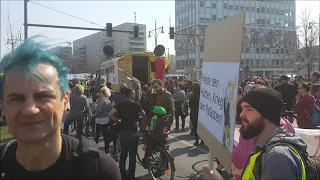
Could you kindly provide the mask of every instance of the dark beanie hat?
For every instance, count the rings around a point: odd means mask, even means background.
[[[248,92],[243,96],[242,101],[247,103],[249,104],[255,109],[264,117],[270,121],[278,126],[280,126],[280,117],[282,109],[283,103],[282,97],[281,93],[272,89],[268,88],[258,88],[252,90]]]

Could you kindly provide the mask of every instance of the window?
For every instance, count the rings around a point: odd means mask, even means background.
[[[263,7],[261,9],[261,13],[265,13],[266,10],[265,9],[267,8]]]
[[[228,4],[226,3],[224,3],[224,9],[228,9]]]
[[[279,63],[279,59],[276,60],[276,64],[278,67]]]
[[[237,5],[235,5],[235,10],[238,11],[239,11],[239,6]]]
[[[256,8],[255,7],[251,7],[251,12],[255,12],[256,10]]]
[[[260,19],[256,19],[256,24],[260,24]]]
[[[256,8],[256,12],[259,13],[260,13],[260,8]]]
[[[204,46],[200,46],[200,52],[204,52]]]
[[[244,59],[241,59],[240,61],[240,65],[244,65]]]
[[[246,48],[245,51],[247,53],[249,53],[249,48]]]
[[[284,49],[282,48],[281,50],[281,54],[284,54]]]
[[[270,53],[270,49],[268,48],[266,48],[266,53],[269,54]]]
[[[233,10],[233,5],[229,5],[229,10]]]
[[[204,7],[204,1],[200,1],[200,7]]]
[[[255,65],[255,59],[251,59],[251,65]]]
[[[240,6],[241,11],[245,10],[244,9],[244,6]]]
[[[212,8],[216,8],[216,3],[212,3]]]
[[[285,51],[285,54],[289,55],[287,54],[289,54],[289,50],[287,48]]]
[[[206,18],[206,21],[210,21],[210,18]]]
[[[256,65],[260,66],[260,59],[256,59]]]
[[[264,54],[265,52],[265,48],[261,48],[261,53]]]
[[[248,11],[250,11],[250,7],[246,7],[246,11],[250,12]]]
[[[289,23],[285,23],[285,27],[289,27]]]
[[[270,8],[266,8],[266,13],[270,13]]]
[[[222,19],[223,18],[218,18],[218,21],[221,21]]]
[[[224,19],[227,19],[228,17],[229,16],[224,16]]]
[[[260,53],[260,48],[256,48],[256,53]]]
[[[265,23],[265,19],[261,19],[261,24],[264,25]]]
[[[216,15],[212,15],[212,21],[216,21],[217,20]]]
[[[276,49],[276,54],[279,54],[280,51],[278,50],[280,49]]]
[[[249,65],[249,59],[245,59],[245,64],[248,65]]]
[[[200,21],[204,21],[205,18],[204,17],[200,17]]]
[[[270,20],[266,20],[266,24],[269,25],[270,25],[271,21],[270,23]]]

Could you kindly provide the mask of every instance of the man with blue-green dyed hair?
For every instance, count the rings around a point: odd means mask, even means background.
[[[119,168],[110,156],[98,150],[97,144],[88,140],[85,137],[78,139],[60,133],[63,114],[66,112],[70,105],[69,101],[70,95],[68,81],[67,77],[69,70],[60,59],[50,53],[43,44],[37,43],[35,38],[31,38],[23,43],[3,58],[0,64],[3,72],[3,81],[1,94],[3,99],[3,114],[6,118],[9,132],[15,137],[15,140],[7,142],[5,145],[1,145],[1,180],[39,179],[43,180],[48,179],[75,179],[79,180],[90,179],[94,180],[99,179],[121,179]]]

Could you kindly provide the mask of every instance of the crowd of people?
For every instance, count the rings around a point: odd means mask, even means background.
[[[315,117],[317,112],[313,109],[320,106],[320,72],[314,72],[310,80],[301,75],[300,76],[296,76],[291,80],[287,75],[283,75],[278,78],[274,77],[271,83],[267,80],[256,77],[247,80],[240,83],[239,92],[240,96],[245,94],[249,91],[255,88],[264,87],[272,88],[277,91],[281,93],[284,103],[283,110],[288,111],[293,111],[296,117],[291,116],[288,120],[292,123],[295,118],[297,124],[299,128],[308,129],[316,129],[319,124],[315,124],[312,119],[313,115]]]

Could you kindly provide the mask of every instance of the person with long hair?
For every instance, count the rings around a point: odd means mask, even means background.
[[[78,137],[82,136],[83,128],[84,112],[86,112],[90,120],[92,115],[91,113],[91,109],[90,109],[87,97],[84,94],[84,89],[80,84],[76,84],[72,90],[72,92],[70,96],[70,110],[68,115],[64,124],[64,133],[68,135],[69,131],[69,126],[71,123],[72,122],[76,121],[77,123],[77,137]]]
[[[111,102],[109,99],[110,95],[111,97],[111,92],[109,88],[105,87],[103,87],[100,91],[100,93],[99,93],[96,105],[95,118],[96,127],[95,134],[95,142],[98,143],[99,141],[100,134],[102,133],[104,139],[105,147],[105,153],[108,153],[109,151],[109,146],[110,138],[108,137],[109,135],[110,119],[108,115],[108,114],[111,109]]]
[[[311,120],[312,116],[313,108],[316,102],[315,96],[311,95],[310,90],[311,90],[309,84],[306,82],[303,83],[301,83],[298,87],[298,93],[300,93],[296,96],[295,111],[297,114],[297,118],[296,118],[299,128],[308,129],[314,129],[317,127],[316,126],[312,124]]]
[[[193,131],[195,138],[196,141],[195,141],[194,145],[197,146],[199,145],[199,137],[197,133],[197,129],[198,119],[199,110],[200,92],[200,83],[196,82],[194,82],[192,86],[192,94],[191,94],[189,99],[190,113],[190,119],[192,122],[193,127]],[[202,144],[204,144],[202,140],[201,143]]]

